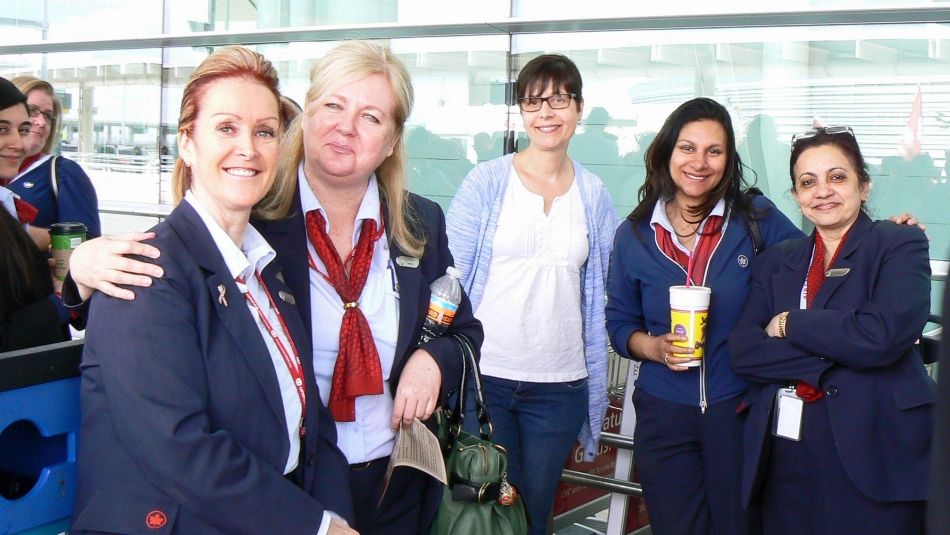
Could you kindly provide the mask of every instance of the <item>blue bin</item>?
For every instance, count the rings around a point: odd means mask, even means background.
[[[65,343],[27,351],[3,354],[0,358],[0,503],[0,535],[27,533],[31,535],[54,535],[66,531],[71,516],[76,484],[76,455],[80,418],[78,367],[81,345]]]

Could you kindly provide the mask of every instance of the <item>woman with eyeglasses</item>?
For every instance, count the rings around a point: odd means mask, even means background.
[[[621,356],[641,361],[633,395],[638,420],[634,435],[638,469],[654,534],[661,535],[739,535],[754,533],[752,515],[740,502],[741,435],[744,417],[739,401],[749,385],[729,368],[727,338],[746,298],[751,266],[759,249],[802,234],[765,196],[747,194],[730,115],[722,105],[709,98],[697,98],[680,105],[666,120],[645,155],[646,180],[639,192],[640,202],[617,231],[607,285],[606,321],[611,344]],[[670,287],[682,284],[712,288],[703,356],[696,365],[690,350],[673,344],[687,338],[671,332]]]
[[[62,106],[51,84],[31,76],[20,76],[10,80],[27,96],[27,102],[32,125],[32,130],[26,141],[26,156],[18,173],[7,187],[38,210],[37,216],[30,229],[30,234],[41,250],[46,250],[50,244],[48,229],[52,224],[62,222],[77,222],[86,225],[88,239],[98,237],[101,233],[97,194],[88,176],[79,164],[65,157],[52,155],[59,142],[59,127],[62,121]]]
[[[746,398],[750,406],[744,442],[745,460],[742,481],[744,503],[761,503],[764,532],[770,535],[849,533],[899,535],[923,534],[933,420],[934,387],[914,346],[928,318],[930,306],[930,272],[927,239],[921,229],[871,219],[865,211],[871,180],[854,134],[849,127],[827,127],[794,137],[790,162],[791,191],[805,217],[816,226],[811,236],[783,242],[762,255],[754,267],[748,300],[730,338],[732,369],[752,383]]]
[[[589,461],[594,457],[607,403],[607,343],[604,325],[604,284],[612,238],[618,222],[611,199],[601,179],[572,160],[566,152],[583,112],[582,81],[576,65],[564,55],[548,54],[531,59],[520,72],[516,85],[519,107],[530,144],[525,150],[480,164],[469,173],[458,190],[447,214],[449,245],[463,278],[462,283],[485,330],[480,365],[495,441],[507,449],[509,456],[508,478],[524,498],[531,534],[546,534],[558,481],[575,439],[579,439]]]

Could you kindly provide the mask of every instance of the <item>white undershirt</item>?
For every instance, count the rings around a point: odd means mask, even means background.
[[[588,232],[583,202],[575,179],[567,193],[553,199],[548,216],[544,214],[544,198],[526,189],[516,171],[512,166],[493,242],[489,272],[482,299],[475,315],[482,322],[485,334],[480,363],[481,371],[486,375],[512,380],[536,382],[566,382],[586,377],[581,306],[581,270],[589,254]]]
[[[399,318],[399,298],[386,233],[376,241],[370,270],[358,304],[369,324],[379,355],[383,379],[383,394],[356,397],[356,418],[354,422],[337,422],[338,445],[350,464],[369,461],[391,455],[395,442],[395,435],[390,426],[393,408],[393,399],[389,380],[395,355]],[[339,351],[339,337],[344,309],[341,299],[334,288],[317,271],[309,269],[314,369],[322,400],[328,404],[331,389],[333,372]],[[363,219],[375,219],[378,226],[381,221],[380,200],[376,178],[372,176],[356,216],[352,244],[358,243]],[[324,210],[307,183],[302,164],[298,171],[298,183],[303,213],[316,209]],[[326,273],[325,267],[308,239],[308,251],[322,273]],[[329,232],[329,219],[323,211]]]

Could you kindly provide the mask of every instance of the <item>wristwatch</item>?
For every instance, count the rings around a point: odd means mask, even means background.
[[[777,328],[778,326],[778,334],[780,338],[786,338],[786,324],[789,312],[785,311],[779,314],[778,323]]]

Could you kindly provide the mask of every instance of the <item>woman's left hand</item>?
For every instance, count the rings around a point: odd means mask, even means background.
[[[424,421],[431,416],[436,407],[441,384],[441,372],[434,358],[424,349],[417,349],[411,355],[402,372],[396,392],[391,423],[391,428],[396,431],[401,423],[407,425],[411,424],[414,417]]]

